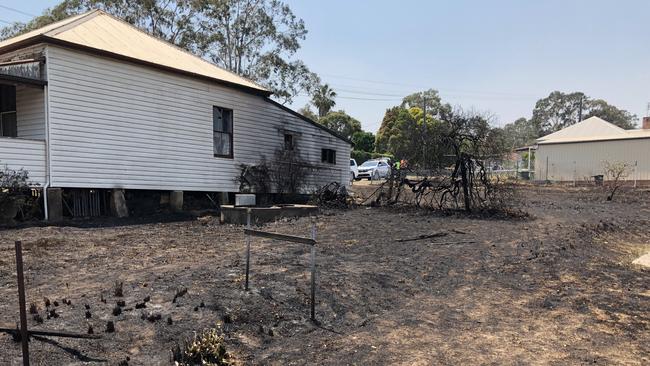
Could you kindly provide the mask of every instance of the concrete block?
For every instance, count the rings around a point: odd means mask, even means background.
[[[111,211],[113,216],[120,218],[124,218],[129,216],[128,208],[126,202],[124,191],[123,189],[113,189],[111,196]]]
[[[183,209],[183,191],[172,191],[170,194],[169,202],[172,212],[181,212]]]
[[[63,197],[62,199],[63,190],[60,188],[48,188],[47,191],[48,215],[48,221],[53,222],[61,221],[63,218]]]
[[[256,198],[255,194],[236,194],[235,197],[235,206],[255,206],[256,202]]]

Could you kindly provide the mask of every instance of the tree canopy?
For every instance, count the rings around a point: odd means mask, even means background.
[[[375,149],[375,135],[370,132],[364,131],[358,131],[353,134],[351,139],[354,145],[355,150],[358,150],[368,152],[373,152]]]
[[[312,99],[312,104],[317,108],[319,117],[324,117],[330,112],[332,108],[336,105],[335,98],[337,94],[334,90],[330,88],[328,84],[322,84],[324,85],[319,85],[313,90]]]
[[[537,131],[536,127],[532,122],[532,121],[522,117],[511,123],[507,124],[503,127],[504,143],[507,148],[511,150],[531,144],[539,137]]]
[[[594,115],[622,128],[626,129],[635,128],[637,116],[609,104],[605,101],[601,99],[592,99],[581,92],[564,93],[559,91],[554,91],[544,98],[538,100],[533,111],[533,115],[531,121],[537,130],[538,137],[554,132],[569,126]]]
[[[122,19],[150,34],[168,41],[233,72],[256,81],[270,89],[281,103],[289,103],[299,92],[308,91],[318,82],[317,76],[311,72],[302,61],[295,59],[295,54],[307,33],[303,20],[297,17],[286,3],[278,0],[147,0],[138,1],[117,0],[65,0],[27,23],[17,23],[4,28],[0,32],[2,39],[26,32],[86,11],[97,8]]]
[[[341,110],[334,112],[330,112],[325,116],[319,119],[319,123],[332,130],[337,132],[346,138],[351,139],[354,134],[358,132],[362,131],[360,121],[359,121],[345,113],[345,112]]]
[[[401,107],[407,109],[415,107],[422,109],[426,104],[426,109],[427,115],[430,115],[438,117],[443,113],[449,113],[451,110],[451,106],[446,103],[442,103],[442,101],[437,90],[433,89],[428,89],[428,90],[411,94],[403,98],[401,105]]]
[[[314,121],[318,121],[319,119],[318,115],[312,111],[309,105],[305,105],[305,106],[299,109],[298,110],[297,112],[306,117]]]
[[[637,116],[625,110],[619,109],[612,105],[601,99],[589,100],[589,110],[586,117],[596,116],[616,125],[624,129],[633,129],[637,127]]]

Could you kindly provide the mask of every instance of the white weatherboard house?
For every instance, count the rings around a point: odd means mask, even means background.
[[[124,22],[101,11],[91,11],[16,37],[0,42],[0,165],[29,171],[31,179],[52,195],[61,196],[61,189],[174,191],[211,192],[238,192],[239,186],[235,179],[240,175],[239,164],[257,164],[263,156],[271,158],[278,149],[295,148],[312,167],[308,179],[308,190],[333,181],[348,184],[351,143],[328,129],[269,99],[271,93],[263,87],[147,34]]]
[[[537,140],[537,149],[535,159],[535,176],[537,180],[582,182],[599,175],[605,175],[604,168],[605,162],[614,163],[624,163],[629,166],[625,180],[650,181],[650,118],[644,118],[642,129],[625,130],[597,117],[592,117],[583,121],[541,138]]]

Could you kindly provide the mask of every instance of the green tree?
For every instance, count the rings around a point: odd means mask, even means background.
[[[369,152],[373,152],[375,147],[375,135],[370,132],[364,131],[358,131],[353,134],[351,139],[354,144],[355,151],[357,150]]]
[[[397,106],[386,110],[386,111],[379,129],[376,136],[375,147],[375,151],[381,153],[389,151],[388,143],[392,135],[398,133],[397,124],[398,117],[400,113],[404,108]]]
[[[319,119],[319,123],[320,123],[326,127],[337,132],[346,138],[351,139],[354,133],[361,131],[361,123],[354,118],[346,114],[343,110],[334,112],[330,112],[325,116]]]
[[[559,91],[554,91],[547,97],[537,101],[533,111],[532,122],[535,126],[540,136],[554,132],[579,122],[581,107],[584,115],[587,99],[584,93],[580,92],[568,93],[563,93]]]
[[[425,123],[424,114],[422,109],[415,107],[408,109],[400,107],[394,107],[387,110],[376,138],[376,151],[393,155],[397,159],[406,159],[412,164],[416,164],[428,167],[433,167],[438,159],[441,151],[435,141],[440,132],[441,125],[440,121],[427,113],[426,124]]]
[[[413,93],[403,98],[401,105],[402,108],[410,109],[414,107],[422,109],[426,103],[426,109],[427,115],[438,117],[443,113],[447,113],[451,111],[451,106],[446,103],[442,103],[442,101],[437,90],[433,89],[430,89],[425,91]]]
[[[533,116],[531,121],[536,127],[538,135],[541,136],[554,132],[576,123],[589,117],[595,116],[599,117],[624,129],[628,129],[636,127],[637,116],[609,104],[605,101],[601,99],[591,99],[582,92],[564,93],[557,91],[553,91],[548,97],[538,100],[533,111]]]
[[[332,109],[336,104],[335,100],[336,92],[330,88],[328,84],[324,84],[317,86],[313,92],[312,99],[312,104],[317,108],[319,117],[325,117]]]
[[[146,0],[138,1],[116,0],[65,0],[26,24],[13,24],[0,31],[3,38],[26,32],[95,8],[99,8],[128,22],[148,33],[173,43],[228,70],[262,84],[273,92],[276,99],[283,103],[290,103],[294,96],[303,91],[309,92],[318,79],[303,62],[294,57],[307,33],[303,21],[294,14],[288,5],[278,0]]]
[[[313,121],[318,121],[319,118],[318,117],[311,109],[309,105],[305,105],[305,106],[299,109],[298,112],[299,113]]]
[[[625,110],[618,109],[618,108],[609,104],[605,101],[601,99],[597,99],[595,100],[590,100],[588,106],[589,110],[586,118],[594,116],[601,118],[624,129],[633,129],[637,127],[637,123],[638,117],[635,115]]]
[[[534,143],[538,136],[536,127],[532,122],[532,121],[522,117],[511,123],[507,124],[503,127],[504,142],[505,146],[508,150],[512,150],[516,148],[525,146]]]

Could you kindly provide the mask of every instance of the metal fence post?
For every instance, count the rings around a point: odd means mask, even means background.
[[[22,244],[19,240],[15,242],[16,259],[17,277],[19,296],[20,316],[21,336],[23,360],[23,365],[29,366],[29,346],[28,344],[29,338],[27,326],[26,303],[24,281],[22,250]]]
[[[315,321],[315,292],[316,260],[316,246],[314,243],[311,247],[311,321]],[[316,240],[316,225],[314,220],[312,218],[311,239]]]
[[[249,281],[250,259],[250,255],[251,239],[249,234],[246,234],[246,267],[245,286],[245,290],[248,291],[249,289]],[[247,209],[247,223],[246,228],[249,229],[251,228],[251,209]]]

